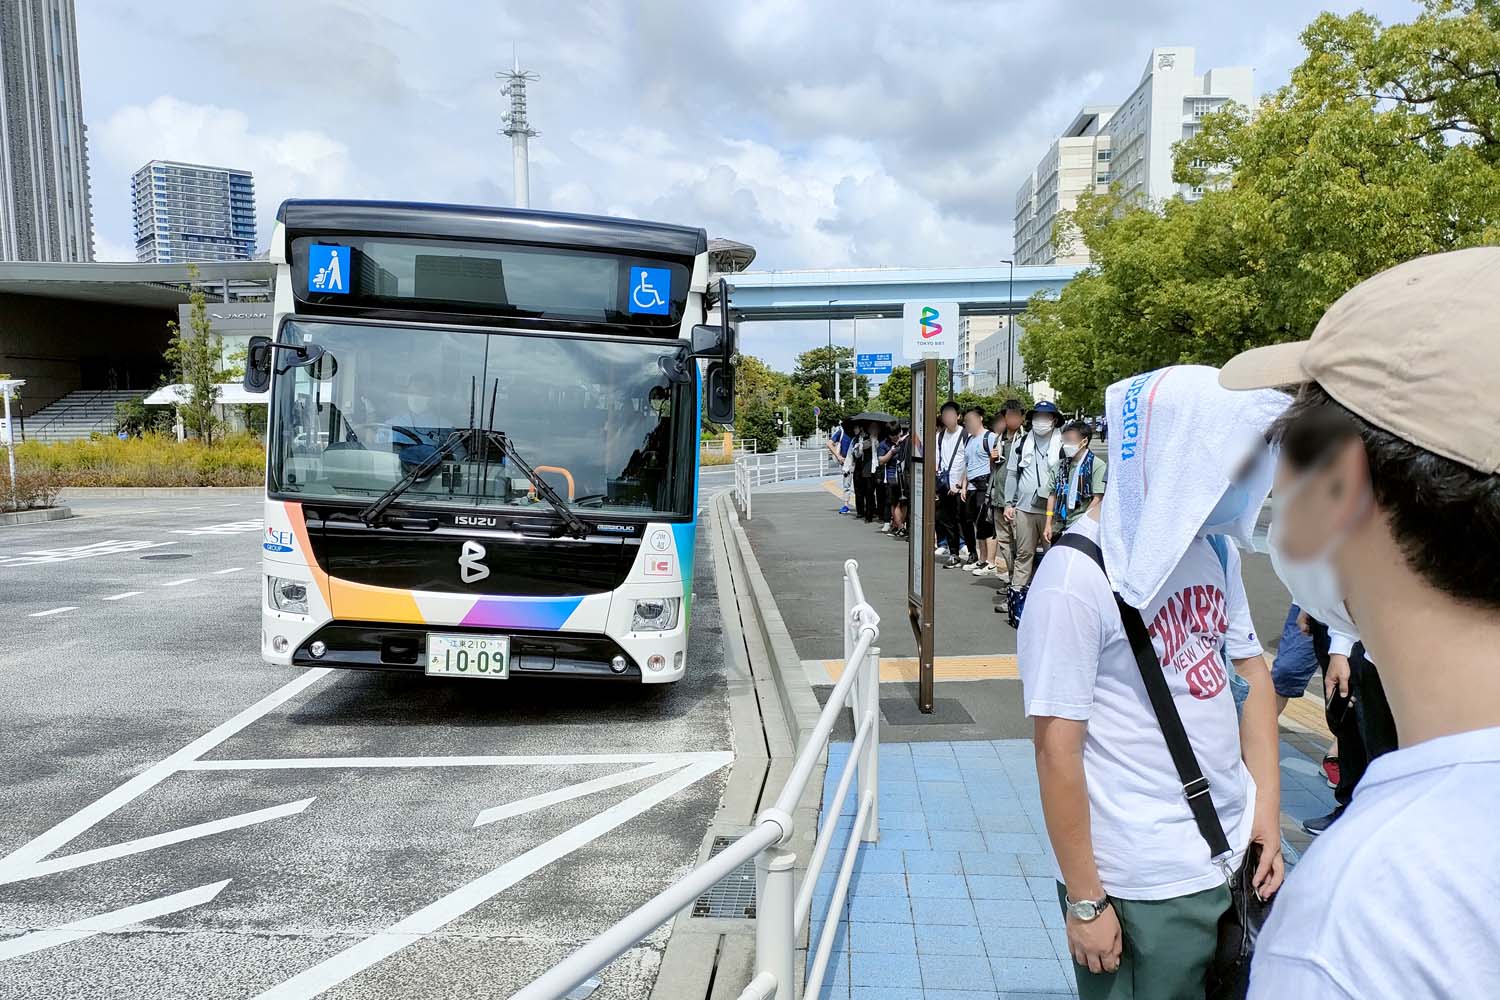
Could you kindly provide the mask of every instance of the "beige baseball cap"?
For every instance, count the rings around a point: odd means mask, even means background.
[[[1309,340],[1251,349],[1231,359],[1221,370],[1220,384],[1229,389],[1269,388],[1316,381],[1331,397],[1364,420],[1422,448],[1488,474],[1500,473],[1500,247],[1478,247],[1417,258],[1376,274],[1352,288],[1328,308]]]

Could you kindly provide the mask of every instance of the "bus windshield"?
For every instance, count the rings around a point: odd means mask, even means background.
[[[368,502],[384,493],[439,449],[447,449],[443,462],[401,494],[396,504],[549,509],[515,462],[480,435],[456,434],[472,427],[493,429],[575,509],[625,514],[692,515],[695,415],[690,383],[674,383],[666,374],[677,344],[288,319],[281,328],[282,343],[319,345],[327,353],[316,364],[288,369],[278,379],[272,415],[269,479],[271,493],[306,500],[314,498]]]

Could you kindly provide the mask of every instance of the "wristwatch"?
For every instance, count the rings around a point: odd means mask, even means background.
[[[1089,922],[1098,918],[1110,903],[1107,895],[1099,900],[1085,900],[1075,901],[1065,896],[1067,912],[1081,922]]]

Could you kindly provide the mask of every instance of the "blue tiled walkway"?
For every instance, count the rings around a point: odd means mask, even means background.
[[[862,850],[839,921],[833,956],[821,997],[843,1000],[998,1000],[1067,996],[1075,990],[1029,739],[943,743],[883,744],[880,748],[880,839]],[[1332,804],[1315,765],[1283,744],[1283,784],[1299,806],[1312,813]],[[846,829],[853,824],[854,794],[836,810],[830,803],[848,746],[832,745],[824,793],[824,822],[834,817]],[[842,837],[838,837],[814,897],[812,930],[814,946],[826,920]]]

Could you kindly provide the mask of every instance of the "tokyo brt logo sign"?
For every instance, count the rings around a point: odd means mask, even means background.
[[[919,319],[920,333],[925,340],[941,335],[943,328],[937,321],[940,316],[939,310],[930,306],[924,306]]]

